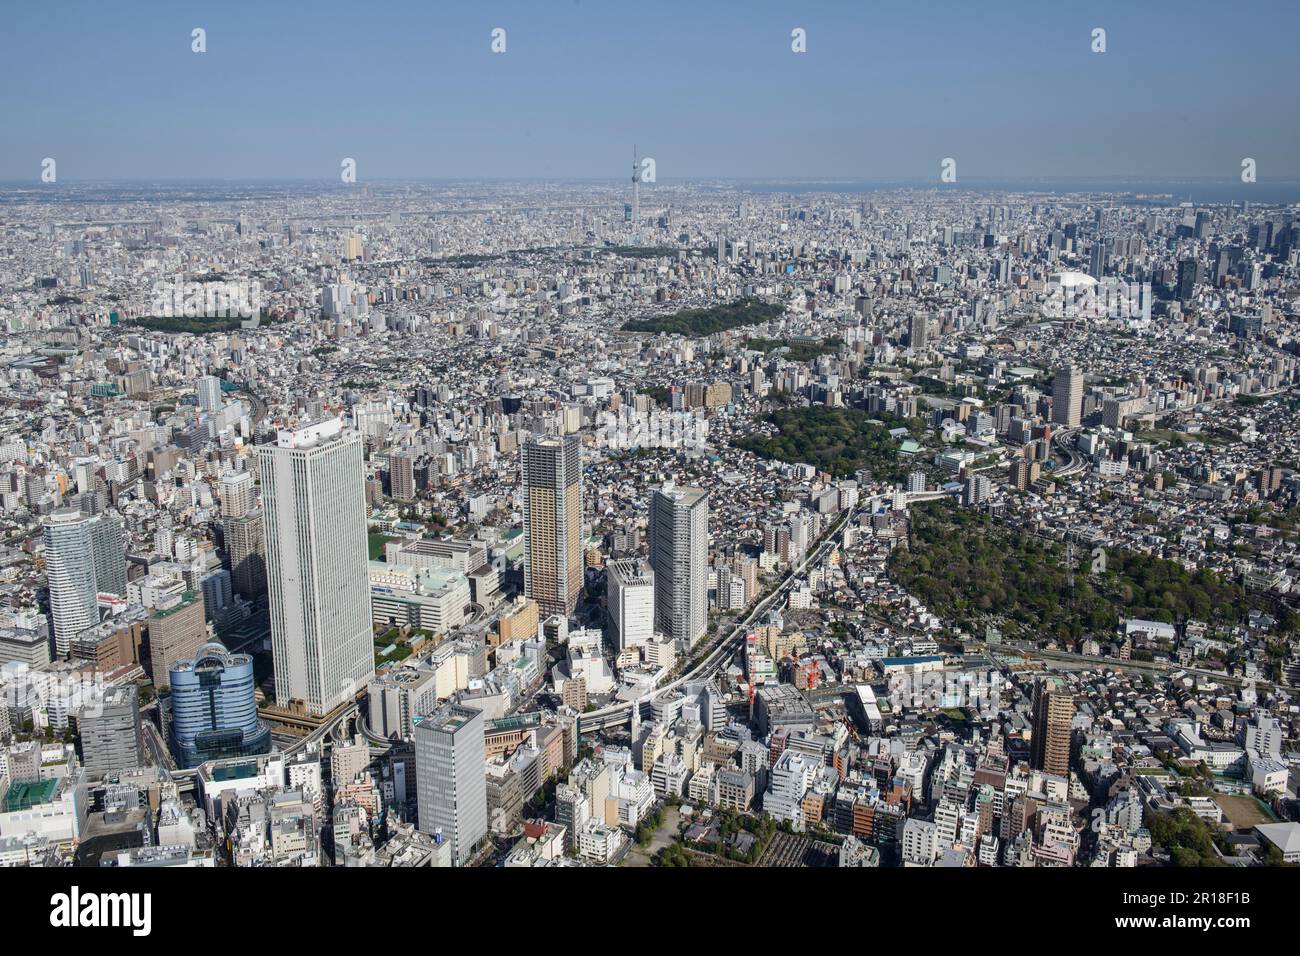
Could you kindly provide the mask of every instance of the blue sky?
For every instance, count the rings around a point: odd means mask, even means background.
[[[106,3],[11,3],[0,44],[0,180],[38,180],[42,157],[56,158],[60,179],[335,179],[343,156],[357,158],[359,178],[612,178],[626,175],[633,143],[656,160],[659,180],[713,178],[933,179],[944,156],[957,158],[960,178],[1236,176],[1243,156],[1257,159],[1260,180],[1300,176],[1300,89],[1295,82],[1300,4],[1285,2],[1210,3],[1193,0],[1116,3],[833,2],[554,0],[524,2],[212,2]],[[507,53],[489,51],[492,28],[507,29]],[[791,53],[790,30],[806,29],[808,53]],[[207,53],[191,53],[190,30],[207,29]],[[1092,28],[1107,29],[1107,53],[1090,52]]]

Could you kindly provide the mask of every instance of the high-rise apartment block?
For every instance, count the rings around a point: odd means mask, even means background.
[[[685,647],[693,646],[707,631],[708,597],[708,493],[700,489],[677,487],[671,483],[654,492],[651,502],[649,529],[650,541],[650,561],[654,573],[656,618],[660,630]]]
[[[524,503],[525,567],[525,595],[536,601],[544,614],[573,614],[582,587],[583,571],[581,532],[582,522],[582,484],[579,440],[576,435],[531,437],[521,450]]]
[[[198,405],[201,411],[210,413],[220,410],[222,406],[222,380],[216,376],[206,375],[199,378],[196,387]]]
[[[126,595],[125,536],[116,518],[107,512],[89,516],[76,508],[65,508],[53,512],[43,520],[43,537],[50,605],[56,651],[59,656],[67,656],[76,633],[99,623],[98,598],[100,594],[122,596]]]
[[[228,472],[222,476],[220,484],[221,512],[223,518],[237,518],[245,516],[252,510],[254,502],[253,487],[253,476],[247,472]]]
[[[1083,373],[1078,367],[1070,366],[1058,370],[1054,376],[1052,406],[1052,422],[1068,427],[1077,427],[1081,424],[1083,397]]]
[[[927,313],[917,312],[911,316],[909,324],[909,346],[914,351],[922,351],[927,348],[929,340],[929,318]]]
[[[1068,776],[1071,746],[1072,722],[1074,711],[1073,696],[1054,679],[1042,678],[1035,683],[1032,710],[1031,765],[1036,769],[1061,776]]]
[[[230,567],[232,589],[238,594],[251,598],[265,593],[267,589],[264,527],[263,514],[258,510],[240,517],[227,519],[224,524],[225,545]]]
[[[1012,460],[1010,468],[1010,482],[1019,491],[1026,491],[1039,479],[1041,472],[1041,466],[1040,462],[1023,457],[1018,457]]]
[[[396,453],[389,458],[390,488],[392,497],[401,500],[412,500],[416,495],[414,460],[409,453]]]

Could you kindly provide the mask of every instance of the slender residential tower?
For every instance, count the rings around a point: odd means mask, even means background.
[[[277,442],[256,447],[261,474],[276,697],[280,705],[294,699],[303,701],[311,714],[323,715],[349,700],[367,683],[374,673],[362,440],[356,432],[344,430],[339,418],[279,432]]]
[[[659,629],[685,647],[693,646],[707,630],[708,568],[708,492],[694,488],[679,488],[670,483],[653,493],[649,520],[650,559],[654,574],[655,614]]]
[[[253,476],[248,472],[229,472],[221,478],[221,508],[225,544],[231,575],[232,590],[250,598],[266,592],[265,571],[265,552],[262,515],[253,492]]]
[[[1071,746],[1072,724],[1074,704],[1072,695],[1061,687],[1057,679],[1041,678],[1035,684],[1032,705],[1031,764],[1033,768],[1060,776],[1068,776]]]
[[[1078,427],[1081,422],[1083,395],[1083,372],[1075,366],[1059,368],[1054,377],[1051,422],[1071,428]]]
[[[58,509],[43,519],[43,536],[49,597],[56,651],[60,657],[67,657],[76,633],[99,623],[98,595],[109,594],[121,597],[126,595],[125,536],[117,520],[108,513],[89,515],[75,507]]]
[[[582,496],[581,465],[577,435],[534,437],[527,440],[521,452],[521,464],[524,498],[525,568],[525,595],[536,601],[545,614],[572,615],[584,580],[581,546]]]

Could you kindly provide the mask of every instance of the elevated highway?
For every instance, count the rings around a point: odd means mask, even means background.
[[[754,622],[788,594],[805,570],[821,562],[837,545],[840,533],[863,511],[873,511],[877,502],[893,501],[894,495],[890,493],[870,497],[843,515],[826,533],[819,544],[794,568],[786,572],[774,588],[754,604],[724,637],[716,640],[705,656],[679,677],[637,700],[608,706],[579,716],[579,733],[585,733],[630,724],[633,706],[641,708],[641,716],[646,717],[655,701],[673,692],[685,683],[709,678],[719,671],[743,645],[746,634]],[[941,499],[952,493],[942,491],[903,493],[908,504]]]

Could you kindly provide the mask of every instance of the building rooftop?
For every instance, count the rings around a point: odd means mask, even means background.
[[[25,810],[38,805],[50,802],[54,797],[59,785],[59,779],[46,779],[38,781],[22,780],[10,784],[0,805],[3,812],[11,812]]]
[[[192,591],[185,591],[181,595],[177,603],[168,607],[159,608],[154,612],[153,617],[157,620],[162,620],[192,605],[197,598],[198,592]]]

